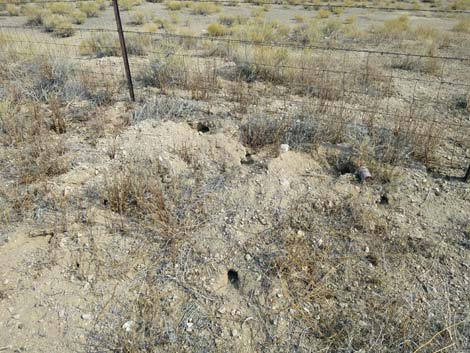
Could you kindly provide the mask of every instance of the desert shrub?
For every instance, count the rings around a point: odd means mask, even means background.
[[[80,10],[84,13],[85,13],[87,17],[98,17],[100,12],[99,5],[95,2],[85,2],[80,5]]]
[[[25,10],[25,14],[27,18],[27,24],[33,26],[39,26],[43,24],[43,19],[50,14],[47,10],[44,9],[39,7],[31,6],[32,7],[27,7]]]
[[[248,20],[247,18],[239,15],[237,16],[224,15],[220,15],[218,21],[220,24],[231,27],[232,26],[236,25],[240,25],[245,24]]]
[[[291,38],[295,41],[304,45],[313,44],[317,42],[321,39],[321,30],[316,22],[312,22],[294,27],[294,28],[291,34]]]
[[[74,6],[70,4],[64,3],[53,3],[48,6],[48,10],[54,14],[64,15],[68,14],[74,10]]]
[[[146,0],[147,2],[154,3],[161,3],[164,1],[162,0]]]
[[[147,47],[150,45],[151,38],[148,36],[136,34],[131,34],[126,36],[126,44],[127,50],[129,55],[141,56],[146,54]],[[118,45],[118,42],[116,42],[116,45]]]
[[[290,27],[281,23],[278,21],[270,21],[268,22],[264,22],[261,24],[251,22],[247,24],[234,27],[233,31],[236,37],[242,39],[248,39],[256,43],[268,41],[271,42],[278,42],[289,38],[290,31]]]
[[[145,21],[145,13],[142,11],[136,11],[131,14],[131,18],[130,23],[133,25],[142,25]]]
[[[142,68],[137,74],[136,79],[141,82],[144,86],[148,86],[162,88],[173,86],[184,85],[186,76],[184,63],[179,56],[169,56],[163,53],[154,53],[149,59],[149,63]]]
[[[143,30],[144,32],[155,33],[157,33],[160,28],[160,26],[154,23],[146,23],[145,25],[144,23]]]
[[[68,14],[71,19],[72,23],[77,24],[83,24],[86,20],[87,17],[86,14],[81,11],[77,9]]]
[[[104,187],[103,194],[109,208],[116,213],[127,216],[132,220],[156,227],[164,234],[174,236],[194,229],[204,223],[207,214],[204,205],[208,197],[201,197],[203,189],[201,183],[193,173],[179,178],[170,174],[167,168],[158,160],[138,160],[134,159],[122,165],[118,171],[108,176]]]
[[[342,25],[341,21],[334,19],[329,19],[321,28],[321,32],[322,32],[324,36],[329,37],[334,36],[334,35],[339,33],[342,29]]]
[[[320,9],[317,13],[317,18],[324,19],[328,18],[331,14],[329,10],[325,9]]]
[[[396,18],[384,21],[383,25],[376,30],[379,35],[386,37],[393,38],[401,35],[405,33],[409,30],[410,26],[410,20],[407,15],[403,15]]]
[[[289,63],[289,52],[284,48],[280,48],[260,47],[246,53],[239,52],[235,53],[233,59],[236,65],[235,68],[235,76],[248,82],[259,80],[263,80],[272,82],[281,83],[286,78],[285,73],[281,68],[281,67]]]
[[[208,2],[206,3],[197,3],[197,2],[191,6],[191,12],[195,14],[206,15],[215,13],[220,12],[220,8],[217,4]]]
[[[106,9],[109,5],[110,7],[110,2],[107,0],[97,0],[96,3],[97,3],[100,10],[101,11],[107,10]]]
[[[303,23],[305,21],[305,17],[304,16],[300,14],[296,14],[295,16],[294,14],[294,18],[295,22],[299,23]]]
[[[229,34],[230,34],[230,30],[228,28],[221,24],[215,23],[213,23],[208,26],[207,31],[210,36],[216,36],[214,37],[221,36],[225,36]]]
[[[6,6],[6,10],[9,15],[12,16],[19,16],[20,14],[20,7],[12,4],[7,4]]]
[[[48,15],[43,20],[43,24],[46,31],[51,32],[60,37],[68,37],[73,35],[75,31],[71,22],[69,18],[61,15]]]
[[[454,0],[449,6],[450,9],[453,10],[470,10],[470,3],[466,0]]]
[[[99,58],[109,56],[119,56],[120,52],[116,37],[114,35],[107,33],[97,33],[99,34],[94,34],[89,38],[83,39],[80,43],[79,51],[81,55],[86,55],[93,56]]]
[[[177,11],[181,10],[184,6],[184,4],[180,1],[170,1],[165,3],[166,8],[171,11]]]
[[[141,4],[142,2],[142,0],[120,0],[119,2],[120,8],[124,11],[128,11],[132,9],[132,8]]]
[[[470,18],[466,17],[468,18],[463,18],[453,27],[453,31],[463,33],[469,33],[470,35]]]
[[[418,39],[424,39],[435,40],[439,35],[439,31],[433,27],[429,26],[422,25],[417,27],[414,30],[414,36]]]

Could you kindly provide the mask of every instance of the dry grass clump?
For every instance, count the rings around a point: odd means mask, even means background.
[[[146,21],[146,14],[142,11],[136,11],[131,14],[131,18],[129,23],[133,25],[141,25],[145,23]]]
[[[180,1],[168,1],[170,2],[166,2],[165,5],[166,8],[171,11],[179,11],[184,8],[184,3]]]
[[[291,205],[283,221],[273,229],[278,230],[269,235],[270,254],[277,254],[271,269],[265,269],[266,273],[272,273],[281,279],[282,294],[287,297],[289,316],[305,329],[302,334],[306,346],[314,346],[319,349],[337,351],[411,352],[424,342],[428,342],[433,351],[459,341],[465,345],[460,338],[454,338],[449,334],[437,335],[431,343],[428,339],[448,325],[445,300],[440,300],[440,295],[421,290],[420,282],[416,280],[414,266],[420,263],[435,263],[427,253],[428,245],[418,251],[408,247],[413,243],[401,236],[390,237],[390,231],[374,200],[350,192],[339,196],[331,194],[328,198],[319,199],[318,195],[307,195]],[[433,301],[434,306],[428,306],[421,296]],[[462,328],[454,334],[458,337],[466,330]]]
[[[216,36],[214,37],[226,36],[230,34],[231,32],[229,28],[221,24],[217,23],[213,23],[209,25],[207,29],[207,32],[209,36]]]
[[[409,16],[405,15],[398,16],[399,17],[384,21],[383,26],[376,28],[376,33],[382,37],[391,39],[396,38],[402,36],[409,31],[410,27],[410,20]]]
[[[7,4],[6,6],[6,10],[9,16],[19,16],[21,11],[20,7],[12,4]]]
[[[100,33],[98,34],[94,34],[88,38],[84,39],[80,42],[80,46],[79,50],[81,55],[86,55],[93,56],[99,58],[109,56],[120,56],[120,50],[115,36],[107,33]]]
[[[92,35],[88,38],[84,39],[80,42],[80,46],[79,50],[81,55],[86,55],[99,58],[109,56],[120,56],[120,48],[118,40],[114,35],[107,33],[98,33]],[[136,34],[131,34],[126,36],[126,46],[129,55],[141,56],[146,54],[146,51],[149,45],[149,37],[147,36]]]
[[[4,144],[17,147],[11,151],[10,160],[15,161],[9,166],[11,174],[15,175],[18,181],[23,184],[27,184],[67,172],[69,168],[69,161],[65,154],[66,151],[63,139],[59,135],[65,132],[65,123],[61,114],[57,101],[51,101],[53,110],[51,118],[46,118],[37,104],[30,102],[23,102],[28,108],[27,113],[23,113],[13,107],[13,104],[6,102],[0,108],[0,141]]]
[[[290,31],[290,27],[278,21],[263,21],[261,24],[256,21],[250,21],[244,25],[233,26],[234,37],[244,40],[249,40],[255,43],[266,42],[281,42],[289,38]]]
[[[235,16],[227,15],[220,15],[218,21],[221,24],[230,27],[237,25],[241,25],[247,23],[248,19],[245,17],[239,15]]]
[[[206,15],[216,13],[221,11],[221,8],[217,4],[209,2],[203,3],[196,3],[198,2],[191,4],[191,12],[194,14],[202,15]]]
[[[174,235],[192,230],[202,224],[205,217],[204,200],[199,194],[202,190],[201,182],[195,175],[178,178],[171,175],[165,166],[158,160],[132,160],[120,166],[119,171],[115,172],[107,178],[103,196],[108,207],[113,211],[148,226],[156,227],[169,235]]]
[[[464,18],[460,19],[458,23],[453,27],[453,31],[457,32],[470,34],[470,18],[466,17],[468,18]]]
[[[129,11],[134,7],[138,6],[142,4],[142,0],[120,0],[119,3],[120,9],[122,9],[124,11]]]
[[[61,15],[50,15],[43,18],[42,23],[43,21],[44,28],[47,32],[51,32],[60,37],[68,37],[72,36],[75,32],[75,30],[69,18]]]
[[[168,55],[162,52],[163,53],[154,53],[149,59],[148,64],[144,65],[136,75],[136,79],[145,86],[155,87],[163,89],[174,86],[184,86],[186,82],[186,78],[187,74],[185,65],[181,57],[177,56]]]
[[[320,9],[317,13],[317,18],[321,19],[325,19],[330,17],[331,13],[329,10],[325,9]]]
[[[100,13],[100,9],[98,4],[94,2],[85,2],[80,5],[80,10],[84,13],[85,13],[88,18],[94,17],[98,17]]]

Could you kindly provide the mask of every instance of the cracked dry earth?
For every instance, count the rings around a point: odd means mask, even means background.
[[[1,232],[0,259],[0,352],[250,352],[273,351],[312,352],[412,352],[442,329],[448,328],[420,351],[427,353],[452,344],[448,351],[463,352],[469,349],[470,277],[470,184],[434,176],[421,167],[399,169],[387,184],[375,180],[361,185],[353,173],[340,173],[334,161],[340,160],[341,146],[321,145],[309,152],[291,151],[279,154],[276,147],[252,151],[241,143],[237,123],[215,121],[202,130],[186,122],[146,120],[120,130],[116,136],[105,133],[90,144],[77,128],[66,137],[67,155],[73,163],[67,173],[45,180],[29,213],[5,226]],[[106,187],[128,167],[148,178],[157,178],[173,202],[171,208],[176,224],[171,230],[113,208]],[[155,164],[165,171],[154,174]],[[13,185],[5,176],[2,184]]]

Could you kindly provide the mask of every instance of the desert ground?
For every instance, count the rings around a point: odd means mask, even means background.
[[[464,177],[470,164],[470,2],[463,0],[341,2],[303,1],[157,1],[119,0],[136,99],[130,100],[113,10],[109,0],[86,1],[0,2],[0,352],[253,352],[470,353],[470,184]]]

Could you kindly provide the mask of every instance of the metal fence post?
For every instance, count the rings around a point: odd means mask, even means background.
[[[135,98],[131,73],[129,65],[127,50],[124,36],[120,14],[118,4],[118,0],[112,0],[117,29],[119,36],[121,50],[125,69],[127,80],[130,97],[133,102],[135,101]]]

